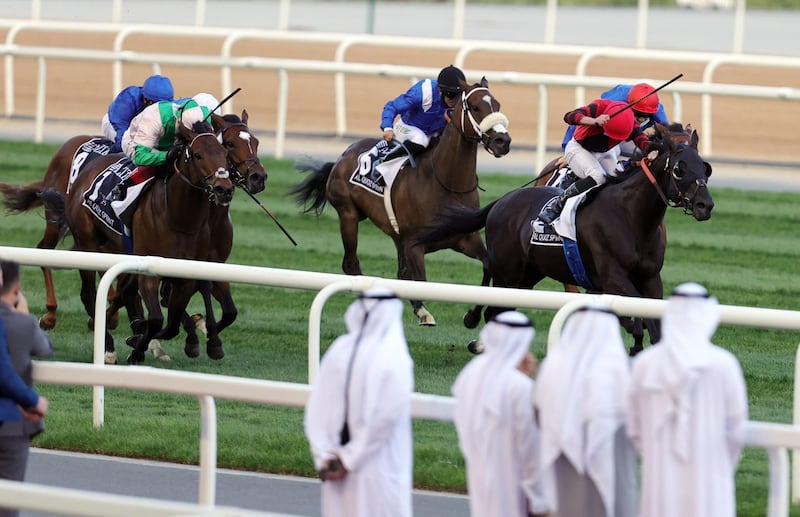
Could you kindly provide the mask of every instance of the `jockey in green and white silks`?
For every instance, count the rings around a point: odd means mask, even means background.
[[[115,188],[113,194],[114,199],[120,200],[124,199],[128,187],[144,182],[154,176],[156,171],[155,167],[175,160],[181,148],[175,146],[176,124],[179,119],[184,126],[191,128],[196,121],[209,120],[209,114],[220,104],[212,94],[200,93],[191,98],[176,102],[164,101],[152,104],[146,108],[132,120],[130,126],[123,136],[122,143],[122,151],[137,165],[136,169]]]

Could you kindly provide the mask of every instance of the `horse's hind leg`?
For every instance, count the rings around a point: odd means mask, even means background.
[[[358,237],[358,230],[359,218],[354,209],[346,210],[338,210],[339,214],[340,232],[343,246],[344,254],[342,262],[342,269],[345,274],[350,275],[361,275],[362,273],[357,253]]]
[[[423,281],[426,279],[424,259],[424,250],[418,246],[409,246],[401,243],[397,243],[398,259],[398,269],[397,278],[405,280]],[[418,318],[418,324],[422,326],[435,326],[436,324],[434,317],[426,308],[423,301],[419,300],[409,300],[414,313]]]
[[[481,286],[489,286],[492,280],[492,276],[488,257],[488,253],[482,239],[478,233],[468,234],[462,239],[461,239],[453,249],[462,253],[467,256],[481,261],[483,269],[483,276],[481,282]],[[466,328],[473,329],[477,327],[480,321],[484,306],[480,305],[476,305],[464,315],[463,322]]]
[[[46,313],[41,316],[39,323],[41,328],[47,330],[55,328],[57,320],[57,310],[58,306],[51,269],[46,267],[41,267],[46,291]],[[47,222],[44,234],[41,240],[36,246],[40,249],[55,249],[58,243],[60,236],[60,228],[58,224]],[[48,216],[47,208],[44,213],[49,222],[52,215]]]

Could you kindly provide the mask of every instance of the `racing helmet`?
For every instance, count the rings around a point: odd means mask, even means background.
[[[464,73],[458,68],[450,64],[449,66],[442,69],[439,74],[437,80],[438,85],[443,91],[451,93],[459,93],[463,90],[459,81],[466,81]]]
[[[622,102],[611,102],[604,113],[613,116],[606,124],[602,126],[603,132],[610,138],[614,140],[625,141],[630,135],[634,126],[634,115],[632,109],[626,109],[626,104]]]
[[[644,99],[641,98],[655,91],[653,87],[645,83],[637,83],[630,90],[627,97],[627,102],[632,103],[640,99],[642,99],[632,106],[635,111],[647,114],[655,114],[658,110],[659,100],[658,93],[653,93]]]
[[[153,75],[146,79],[142,87],[142,93],[144,97],[154,102],[165,101],[172,101],[174,97],[173,87],[170,79],[161,75]]]

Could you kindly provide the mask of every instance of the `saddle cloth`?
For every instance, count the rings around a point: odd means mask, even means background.
[[[72,158],[70,171],[66,193],[69,193],[74,182],[78,175],[85,167],[88,163],[99,157],[108,155],[113,144],[111,140],[99,137],[94,137],[81,145],[76,150]]]
[[[153,178],[128,188],[126,198],[122,200],[111,200],[111,192],[117,184],[121,182],[123,178],[129,176],[134,168],[133,162],[128,158],[123,156],[108,167],[96,177],[89,188],[84,192],[83,205],[100,221],[113,232],[122,236],[130,236],[129,228],[131,224],[132,216],[138,199],[141,194],[152,182]]]
[[[359,155],[356,168],[351,175],[349,181],[379,196],[384,196],[385,192],[390,190],[391,186],[399,171],[410,157],[406,154],[384,161],[385,157],[397,148],[381,139],[377,144],[367,151]],[[396,144],[401,147],[401,144]]]

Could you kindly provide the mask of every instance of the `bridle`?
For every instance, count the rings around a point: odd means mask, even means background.
[[[682,208],[685,215],[692,215],[694,200],[700,188],[707,188],[707,184],[706,180],[699,177],[694,180],[685,192],[681,188],[680,182],[683,176],[681,173],[681,164],[685,162],[678,156],[686,149],[691,148],[686,144],[678,144],[674,152],[665,153],[666,157],[662,172],[669,172],[670,182],[676,194],[668,199],[655,178],[650,169],[650,165],[655,163],[659,157],[651,161],[646,157],[641,160],[640,165],[643,171],[652,185],[654,186],[665,205],[672,207]]]
[[[224,144],[226,140],[226,135],[228,131],[235,128],[239,128],[238,138],[248,141],[248,147],[252,156],[238,162],[235,162],[229,151],[228,153],[228,167],[229,171],[232,175],[232,181],[241,188],[246,185],[247,178],[249,175],[253,166],[262,163],[254,151],[249,147],[250,133],[249,127],[245,123],[239,122],[223,129],[220,138]],[[239,168],[243,165],[247,165],[244,171]],[[242,136],[243,132],[247,134],[247,137]]]
[[[212,185],[208,181],[212,179],[229,179],[229,173],[228,169],[220,167],[215,171],[201,178],[200,185],[196,184],[189,178],[181,172],[178,166],[178,160],[174,161],[173,166],[176,176],[193,188],[200,190],[208,194],[210,199],[214,196]],[[194,136],[190,143],[184,146],[184,153],[183,161],[188,164],[192,159],[192,147],[199,138],[204,137],[211,137],[218,141],[217,136],[213,133],[200,133]]]
[[[461,101],[462,107],[460,121],[460,128],[454,121],[453,123],[459,130],[464,138],[468,140],[481,142],[486,150],[494,156],[497,156],[495,152],[489,145],[490,139],[488,131],[494,129],[497,131],[507,132],[508,123],[508,119],[502,112],[493,110],[479,122],[475,118],[472,113],[468,102],[469,98],[476,92],[483,91],[492,96],[487,87],[479,86],[468,91],[466,90],[462,92]],[[474,135],[468,134],[467,129],[468,122]]]

